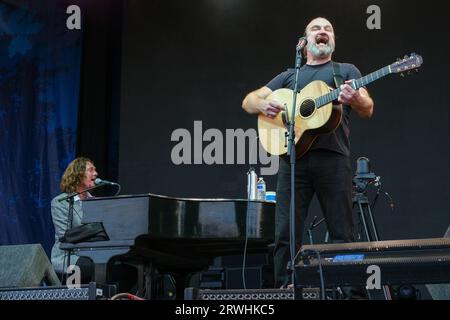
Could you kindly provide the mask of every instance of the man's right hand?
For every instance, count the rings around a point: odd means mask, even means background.
[[[274,100],[267,100],[263,99],[261,104],[259,110],[260,108],[261,113],[262,113],[273,120],[278,114],[280,112],[285,110],[284,106],[278,102]]]
[[[264,86],[256,90],[249,93],[245,98],[242,103],[242,107],[247,113],[252,114],[262,114],[272,119],[276,117],[280,111],[284,111],[285,107],[280,103],[274,100],[267,99],[273,91],[269,88]]]

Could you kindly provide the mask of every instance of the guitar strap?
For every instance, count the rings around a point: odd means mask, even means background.
[[[341,74],[341,71],[340,64],[336,62],[332,61],[333,69],[333,75],[336,88],[339,88],[340,86],[340,85],[344,84],[344,80]]]
[[[336,88],[339,88],[340,86],[340,85],[344,84],[344,80],[341,73],[340,63],[339,63],[332,61],[333,69],[333,75]]]

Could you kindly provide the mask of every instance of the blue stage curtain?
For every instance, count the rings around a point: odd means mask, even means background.
[[[41,1],[0,1],[0,245],[15,244],[41,243],[48,254],[54,241],[54,231],[50,211],[50,201],[59,191],[59,181],[64,169],[75,155],[80,79],[81,43],[81,30],[67,30],[66,21],[69,16],[66,12],[67,5],[65,1],[43,0]]]

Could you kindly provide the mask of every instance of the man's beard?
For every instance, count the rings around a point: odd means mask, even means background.
[[[323,46],[322,44],[319,48],[316,43],[309,42],[307,46],[308,51],[314,56],[318,58],[322,58],[326,57],[330,55],[334,52],[334,45],[333,45],[329,43]]]

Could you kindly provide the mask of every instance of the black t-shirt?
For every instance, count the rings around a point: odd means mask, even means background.
[[[349,127],[349,119],[351,111],[351,107],[347,106],[343,106],[343,111],[342,120],[339,126],[331,133],[321,135],[316,138],[310,149],[310,150],[319,149],[324,149],[337,152],[346,156],[350,156]],[[299,74],[299,90],[301,90],[312,81],[317,80],[323,81],[331,87],[335,88],[333,69],[333,65],[330,61],[320,65],[305,65],[301,67]],[[290,69],[281,73],[265,85],[273,91],[282,88],[294,89],[295,75],[295,69]],[[340,72],[344,80],[357,79],[361,77],[361,73],[354,65],[345,63],[340,63]]]

